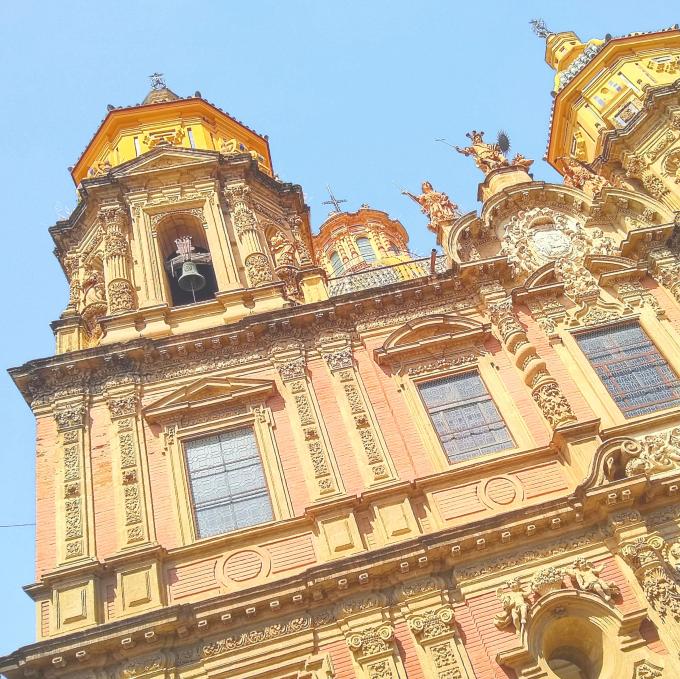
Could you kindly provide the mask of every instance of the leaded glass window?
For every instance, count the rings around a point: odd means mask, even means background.
[[[514,442],[477,370],[420,383],[419,390],[450,463],[469,459],[489,453],[501,451],[514,447]]]
[[[357,245],[362,258],[367,262],[372,262],[376,260],[375,252],[368,238],[366,237],[360,237],[356,239]]]
[[[611,396],[626,418],[653,412],[680,404],[680,380],[637,322],[630,322],[576,334],[577,343],[588,359]]]
[[[245,427],[187,441],[184,446],[198,537],[203,538],[273,520],[271,504],[262,464],[253,431],[250,427]]]

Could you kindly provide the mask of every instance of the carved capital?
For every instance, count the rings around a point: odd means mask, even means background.
[[[54,415],[57,425],[58,431],[65,431],[73,429],[82,428],[85,426],[86,409],[84,404],[80,403],[75,403],[57,406],[55,410]]]
[[[112,419],[117,419],[127,417],[136,416],[139,402],[139,398],[136,393],[129,394],[117,396],[109,396],[107,400],[110,413]]]
[[[454,629],[455,621],[454,610],[449,606],[443,606],[443,607],[426,611],[415,615],[407,616],[407,620],[409,627],[414,634],[424,640],[435,639],[447,635]]]
[[[349,647],[356,655],[363,659],[389,652],[392,650],[392,642],[394,635],[394,629],[390,624],[387,623],[374,627],[367,628],[358,632],[351,633],[346,639]]]

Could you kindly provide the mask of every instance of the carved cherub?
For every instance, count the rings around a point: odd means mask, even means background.
[[[664,472],[680,467],[680,449],[678,445],[680,441],[680,428],[676,428],[666,433],[646,436],[641,442],[641,450],[628,461],[625,468],[626,475],[631,476],[639,473],[652,474]]]
[[[466,156],[471,156],[479,169],[483,171],[485,175],[500,167],[506,167],[510,164],[500,148],[498,144],[491,144],[484,142],[483,138],[484,132],[473,130],[465,135],[472,141],[471,146],[462,148],[457,146],[455,148],[458,152]]]
[[[507,582],[505,592],[501,586],[496,591],[504,611],[494,616],[494,623],[497,628],[502,629],[512,624],[516,630],[516,634],[520,636],[523,634],[528,618],[530,599],[530,595],[523,588],[519,578],[515,577]]]
[[[294,243],[286,238],[280,231],[276,231],[270,238],[269,244],[271,252],[277,267],[282,266],[295,266],[295,261],[296,247]]]
[[[430,228],[435,231],[441,222],[454,220],[458,215],[458,206],[450,200],[447,194],[434,190],[430,182],[426,181],[422,183],[422,193],[417,196],[405,190],[401,193],[407,196],[420,205],[422,212],[428,216],[430,220]]]
[[[618,587],[615,583],[606,581],[600,577],[600,570],[584,558],[580,557],[573,562],[572,567],[566,571],[571,579],[576,582],[577,588],[583,591],[594,593],[608,603],[615,597],[620,596],[620,591]]]
[[[564,176],[564,185],[583,190],[591,195],[596,195],[609,183],[605,178],[595,174],[591,171],[581,162],[574,158],[561,157]]]
[[[510,165],[520,167],[526,170],[528,170],[534,161],[525,157],[522,153],[517,153],[512,160]]]
[[[104,280],[102,273],[95,269],[93,269],[87,272],[83,285],[84,301],[84,306],[104,302],[106,297],[105,295]]]

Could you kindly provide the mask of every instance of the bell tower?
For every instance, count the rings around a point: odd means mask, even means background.
[[[546,40],[545,60],[556,72],[553,94],[554,102],[546,160],[567,178],[582,173],[584,165],[617,187],[643,192],[674,210],[680,209],[680,105],[677,100],[680,89],[680,31],[677,25],[667,29],[583,42],[572,32],[553,33],[541,22],[534,22],[535,31]]]
[[[80,202],[70,218],[51,228],[58,258],[70,283],[70,298],[61,318],[53,323],[59,353],[143,337],[161,337],[235,321],[253,312],[269,311],[324,297],[324,272],[315,265],[307,208],[300,187],[274,179],[268,140],[204,99],[199,93],[183,99],[169,89],[159,74],[153,74],[151,90],[139,106],[112,108],[71,171]]]

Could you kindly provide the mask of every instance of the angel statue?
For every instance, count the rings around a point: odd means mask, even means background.
[[[430,182],[424,181],[421,187],[422,193],[417,196],[405,190],[401,193],[407,196],[420,205],[422,212],[429,217],[430,223],[428,228],[435,232],[442,222],[451,221],[459,217],[458,206],[450,200],[447,194],[434,190]]]
[[[295,266],[295,257],[296,249],[295,244],[286,238],[277,230],[271,237],[269,242],[272,255],[275,261],[276,267],[285,266]]]
[[[494,144],[485,143],[483,137],[485,132],[473,130],[465,135],[472,141],[472,145],[464,148],[455,146],[455,150],[466,156],[472,156],[477,167],[484,172],[485,175],[500,167],[506,167],[510,165],[504,153],[509,149],[509,142],[505,133],[499,133],[499,141]]]
[[[523,634],[528,618],[530,599],[530,594],[523,590],[519,577],[515,577],[506,583],[507,590],[503,592],[503,587],[498,587],[496,591],[504,611],[494,616],[494,623],[497,628],[502,629],[512,624],[518,636]]]
[[[608,603],[615,597],[619,596],[620,592],[618,587],[615,583],[606,581],[600,577],[600,570],[584,558],[580,557],[573,562],[572,567],[566,571],[571,579],[576,582],[578,589],[588,592],[594,593]]]

